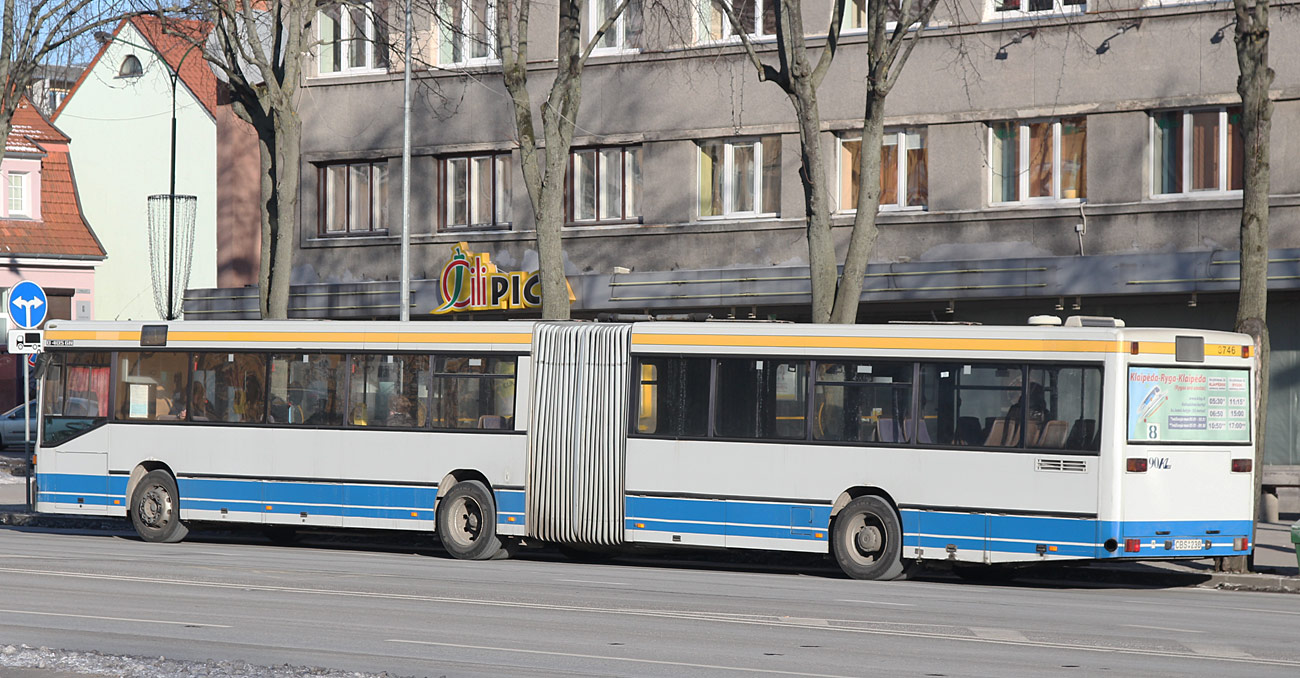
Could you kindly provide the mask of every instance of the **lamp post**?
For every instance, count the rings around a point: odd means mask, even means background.
[[[105,31],[95,31],[94,38],[100,43],[106,45],[112,42],[118,42],[153,54],[168,67],[171,90],[171,127],[170,150],[168,234],[167,267],[167,290],[164,320],[174,320],[174,261],[175,219],[176,149],[177,129],[176,96],[179,77],[179,69],[190,54],[200,43],[193,42],[173,68],[162,53],[153,48],[137,44]]]

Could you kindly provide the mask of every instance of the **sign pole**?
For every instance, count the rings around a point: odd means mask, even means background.
[[[24,447],[26,463],[25,483],[26,493],[26,511],[30,513],[33,509],[32,482],[33,461],[32,457],[30,407],[30,366],[27,360],[23,358],[24,415]]]

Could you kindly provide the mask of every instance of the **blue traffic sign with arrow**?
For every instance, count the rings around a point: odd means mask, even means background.
[[[21,329],[34,329],[40,326],[46,319],[48,312],[48,300],[44,291],[37,283],[24,280],[14,285],[10,290],[8,304],[8,313],[15,325]]]

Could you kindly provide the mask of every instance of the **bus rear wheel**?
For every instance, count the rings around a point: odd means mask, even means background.
[[[832,532],[832,549],[839,566],[849,577],[866,580],[884,580],[898,578],[904,570],[901,560],[901,527],[897,514],[887,502],[877,496],[863,496],[855,499],[842,509],[836,517]]]
[[[469,560],[485,560],[494,558],[504,545],[496,532],[496,514],[494,500],[490,491],[480,481],[468,480],[456,483],[439,502],[436,517],[436,530],[445,549],[455,558]]]
[[[179,507],[179,494],[175,480],[168,471],[154,470],[143,476],[134,489],[131,500],[131,519],[135,530],[144,541],[158,543],[175,543],[181,541],[189,532],[180,520]]]

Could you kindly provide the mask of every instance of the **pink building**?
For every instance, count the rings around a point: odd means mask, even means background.
[[[48,318],[91,318],[94,268],[107,257],[105,250],[82,214],[69,156],[69,139],[24,98],[15,112],[0,169],[0,288],[5,290],[21,280],[33,280],[45,289],[50,302]],[[0,411],[22,402],[21,363],[19,358],[0,351]]]

